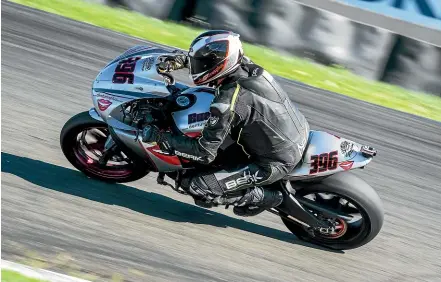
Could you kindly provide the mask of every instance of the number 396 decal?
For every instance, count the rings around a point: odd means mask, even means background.
[[[338,162],[338,151],[333,151],[329,153],[323,153],[319,155],[312,155],[311,158],[312,163],[311,164],[311,168],[309,174],[314,174],[318,172],[324,172],[328,170],[333,170],[337,168]]]
[[[133,58],[129,58],[121,61],[119,63],[116,67],[115,72],[112,79],[112,82],[118,84],[125,84],[123,83],[133,84],[134,82],[134,75],[133,73],[135,69],[136,63],[141,57],[137,57]]]

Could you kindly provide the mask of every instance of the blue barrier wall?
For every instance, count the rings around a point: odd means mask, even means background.
[[[410,89],[430,93],[441,96],[441,0],[223,0],[90,0],[103,2],[110,5],[122,6],[153,17],[188,23],[207,29],[228,29],[239,33],[243,40],[311,59],[325,65],[338,64],[344,66],[351,71],[367,78],[395,84]]]
[[[373,12],[420,25],[441,30],[441,0],[338,0],[336,1],[363,9],[369,10]]]

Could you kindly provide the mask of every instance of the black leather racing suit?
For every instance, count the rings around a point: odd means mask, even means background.
[[[217,152],[228,134],[240,145],[249,157],[249,163],[237,169],[211,172],[203,172],[191,178],[189,185],[193,194],[196,194],[206,201],[215,197],[253,186],[262,186],[270,184],[281,179],[289,173],[300,160],[309,134],[309,126],[305,118],[291,102],[288,96],[271,75],[258,65],[250,63],[241,65],[237,71],[227,77],[216,90],[216,95],[210,107],[211,116],[207,122],[199,139],[194,139],[184,136],[177,136],[169,134],[165,136],[170,146],[177,151],[194,156],[203,163],[210,163],[216,158]],[[234,154],[228,157],[235,158]]]

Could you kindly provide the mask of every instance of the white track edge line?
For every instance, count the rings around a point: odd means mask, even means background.
[[[46,280],[52,282],[92,282],[87,280],[86,280],[66,275],[50,271],[49,270],[39,269],[2,259],[1,262],[1,269],[9,270],[17,272],[23,275],[28,277],[42,280]]]

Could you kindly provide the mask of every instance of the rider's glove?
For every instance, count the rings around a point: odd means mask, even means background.
[[[158,64],[158,71],[162,73],[165,72],[167,73],[172,71],[177,70],[184,68],[188,68],[188,58],[183,52],[179,51],[175,51],[176,54],[171,56],[167,56],[163,61]]]
[[[168,58],[164,60],[157,65],[157,69],[159,73],[168,73],[174,70],[173,61],[170,59]]]
[[[154,142],[158,143],[159,147],[163,150],[168,152],[172,151],[167,139],[165,135],[155,126],[151,125],[148,125],[143,128],[142,133],[142,141],[147,143]]]
[[[189,60],[188,56],[186,54],[179,50],[175,50],[174,53],[176,53],[175,58],[175,70],[177,69],[188,68]]]

